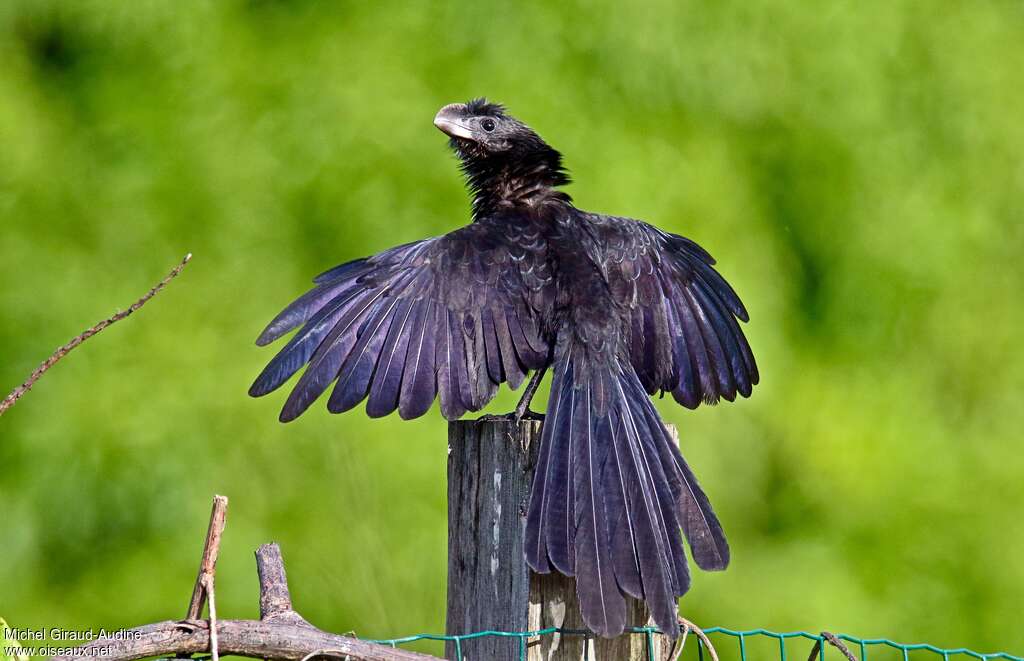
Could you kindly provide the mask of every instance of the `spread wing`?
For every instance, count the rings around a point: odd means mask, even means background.
[[[713,267],[715,260],[695,242],[636,220],[590,215],[589,219],[606,250],[606,277],[615,300],[630,311],[630,358],[647,393],[671,392],[675,400],[689,408],[696,408],[701,402],[716,403],[720,397],[732,402],[737,393],[747,397],[760,378],[752,351],[737,321],[748,321],[747,311],[732,288]]]
[[[263,346],[302,325],[301,329],[269,363],[250,388],[251,396],[262,396],[281,386],[304,365],[308,365],[285,403],[280,418],[287,422],[299,416],[333,383],[327,407],[333,414],[349,410],[368,397],[367,414],[376,418],[397,410],[406,419],[424,415],[439,393],[443,416],[451,420],[484,407],[504,381],[517,388],[527,371],[547,365],[551,348],[537,322],[537,311],[545,302],[553,282],[543,240],[513,225],[475,223],[443,236],[403,245],[374,256],[349,262],[317,276],[315,287],[284,309],[261,334],[256,343]]]

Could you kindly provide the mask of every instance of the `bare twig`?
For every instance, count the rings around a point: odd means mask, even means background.
[[[127,317],[143,306],[169,283],[174,278],[178,275],[191,259],[192,256],[190,252],[168,275],[128,308],[119,312],[89,328],[58,349],[48,358],[34,370],[25,382],[13,390],[0,404],[0,416],[10,408],[28,391],[43,374],[72,350],[94,335],[100,332],[109,326]]]
[[[669,656],[672,661],[678,661],[681,657],[690,629],[688,626],[682,625],[682,635],[676,639],[671,650],[670,649]]]
[[[226,496],[214,495],[212,509],[199,570],[185,620],[196,620],[200,617],[205,600],[212,590],[213,578],[215,572],[221,538],[226,521],[226,513],[228,501]],[[211,590],[207,589],[208,582]]]
[[[256,552],[257,569],[260,586],[260,620],[293,619],[298,616],[293,609],[285,571],[279,546],[275,543],[269,543],[260,546]]]
[[[210,629],[210,649],[213,661],[219,661],[216,608],[214,582],[214,576],[209,574],[204,577],[204,584],[208,597],[208,602]]]
[[[255,553],[260,590],[260,620],[265,621],[286,622],[302,626],[313,627],[293,609],[287,578],[280,549],[277,543],[268,543],[260,546]]]
[[[716,650],[707,635],[697,626],[688,620],[680,616],[678,621],[683,630],[683,635],[679,638],[679,642],[674,646],[670,656],[674,659],[680,658],[686,639],[688,633],[692,631],[707,648],[712,661],[719,661]]]
[[[848,661],[857,661],[856,657],[852,654],[846,645],[835,635],[827,631],[821,631],[822,638],[828,641],[833,646],[837,648],[845,656]],[[814,646],[807,661],[815,661],[820,653],[822,644],[820,639]]]

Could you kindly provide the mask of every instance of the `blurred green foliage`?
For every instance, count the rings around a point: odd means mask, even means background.
[[[0,616],[0,661],[28,661],[28,656],[14,635],[9,635],[8,625],[4,619]]]
[[[577,182],[568,189],[583,208],[638,217],[695,239],[711,251],[752,312],[748,332],[764,375],[751,400],[691,412],[660,402],[726,526],[735,554],[728,572],[698,575],[681,609],[693,621],[744,628],[833,630],[979,649],[1024,650],[1024,455],[1022,451],[1024,184],[1024,7],[1007,1],[931,2],[909,0],[608,3],[324,3],[276,0],[77,2],[10,0],[0,4],[0,384],[12,389],[56,346],[145,291],[188,251],[196,256],[183,275],[145,309],[76,350],[0,421],[1,611],[14,626],[114,627],[183,616],[213,492],[233,498],[217,579],[221,616],[248,617],[258,613],[252,550],[269,539],[282,543],[297,608],[323,628],[387,637],[444,629],[446,426],[436,409],[419,421],[328,415],[321,404],[290,426],[275,421],[283,393],[252,401],[245,389],[273,352],[252,345],[264,323],[326,267],[406,241],[451,230],[469,219],[457,167],[430,119],[441,104],[481,95],[501,100],[563,152]],[[505,392],[489,410],[509,410],[516,396]]]

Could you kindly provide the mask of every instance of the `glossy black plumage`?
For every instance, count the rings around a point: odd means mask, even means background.
[[[658,417],[649,395],[666,391],[687,408],[749,394],[759,378],[754,358],[737,321],[747,321],[747,311],[729,284],[714,270],[712,257],[694,242],[639,221],[582,212],[557,187],[569,182],[558,153],[500,106],[479,100],[443,107],[434,123],[450,136],[473,196],[473,222],[448,234],[401,246],[327,270],[315,279],[315,287],[282,311],[256,340],[261,346],[300,328],[249,389],[255,397],[274,391],[305,366],[282,410],[281,421],[293,420],[329,389],[328,410],[341,413],[366,400],[367,414],[377,417],[397,410],[404,419],[424,415],[436,398],[448,420],[483,408],[504,381],[515,389],[529,372],[553,366],[554,374],[527,523],[527,562],[536,571],[575,575],[584,619],[596,633],[614,637],[625,627],[625,594],[645,600],[660,628],[676,635],[676,598],[687,591],[690,581],[680,530],[699,568],[723,569],[730,559],[723,530],[695,477]]]

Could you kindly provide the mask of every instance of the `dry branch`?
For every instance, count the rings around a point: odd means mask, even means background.
[[[683,635],[678,639],[673,647],[672,654],[673,661],[678,660],[682,654],[688,634],[692,631],[706,647],[710,655],[712,661],[718,661],[717,651],[708,637],[703,630],[685,618],[678,616],[678,621]],[[675,437],[677,433],[674,427],[671,430]]]
[[[836,648],[845,656],[848,661],[857,661],[856,657],[852,654],[846,645],[836,636],[830,632],[826,631],[821,631],[822,638]],[[812,649],[808,661],[816,661],[821,651],[823,641],[819,640]]]
[[[143,306],[179,274],[192,257],[190,252],[167,276],[129,307],[125,310],[119,312],[89,328],[58,349],[48,358],[34,370],[25,382],[13,390],[0,404],[0,415],[2,415],[18,401],[35,383],[43,374],[72,350],[94,335],[100,332],[109,326],[127,317]]]
[[[324,632],[312,626],[253,620],[220,620],[218,624],[218,646],[221,655],[235,655],[261,659],[282,659],[300,661],[310,654],[348,657],[353,661],[439,661],[435,657]],[[166,621],[129,630],[122,640],[94,641],[75,649],[75,654],[55,657],[54,660],[69,661],[95,657],[107,661],[129,661],[146,657],[206,653],[210,648],[209,624],[205,621],[194,620],[184,622]]]
[[[260,585],[260,620],[289,621],[310,626],[300,615],[293,610],[287,579],[279,546],[275,543],[261,545],[256,552],[257,568]]]
[[[185,620],[195,620],[200,618],[204,603],[210,591],[206,585],[208,576],[211,587],[219,553],[220,541],[226,522],[226,513],[228,500],[225,496],[215,495],[199,570]]]

